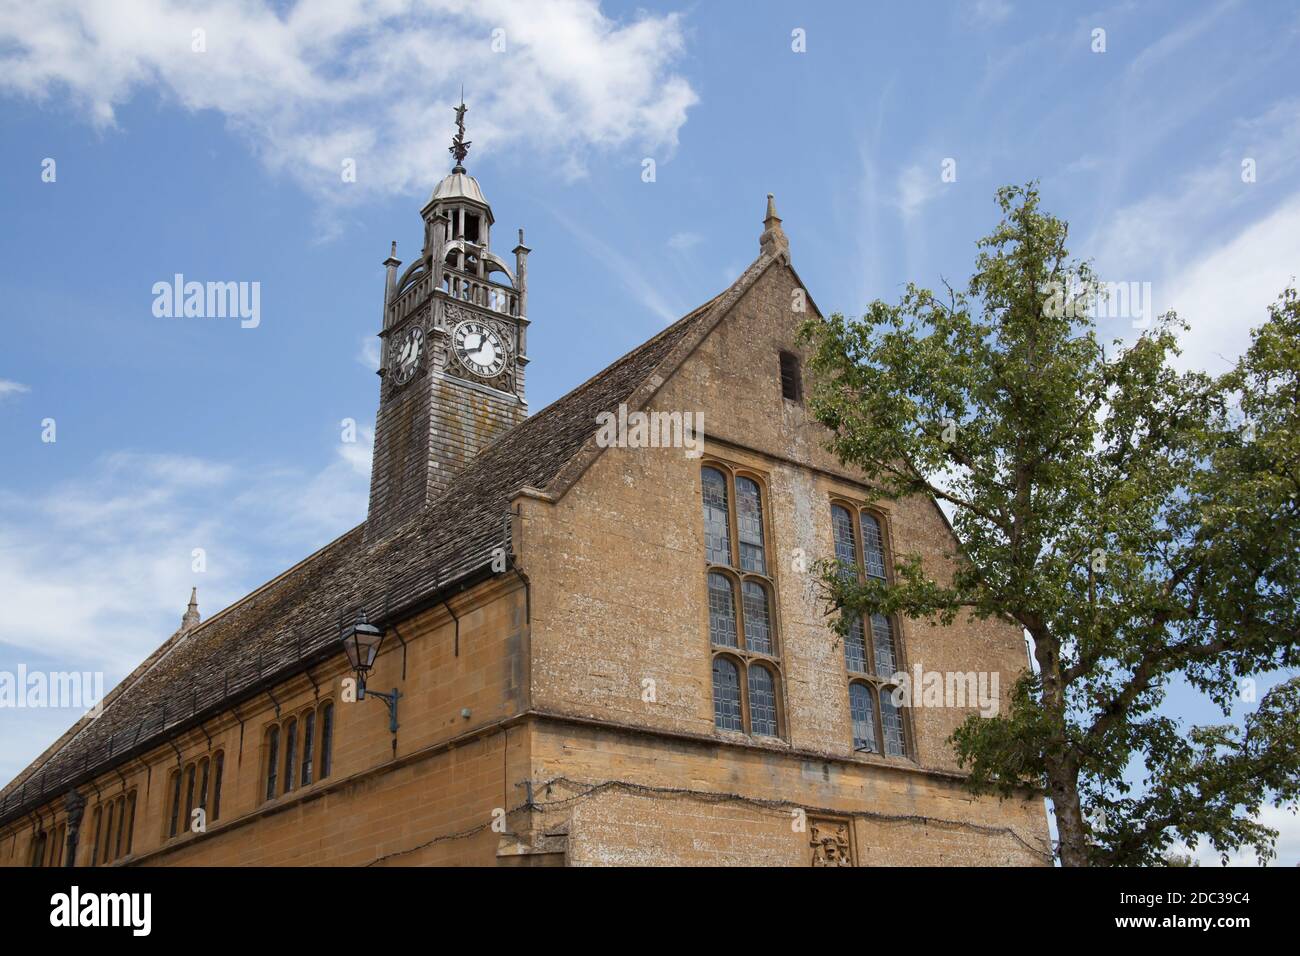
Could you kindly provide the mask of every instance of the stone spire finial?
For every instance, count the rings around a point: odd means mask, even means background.
[[[188,607],[182,618],[181,626],[181,630],[188,630],[200,623],[201,619],[197,604],[197,588],[193,587]]]
[[[774,197],[770,192],[767,196],[767,206],[763,232],[760,237],[760,254],[783,254],[789,257],[789,243],[781,225],[781,219],[777,216]]]

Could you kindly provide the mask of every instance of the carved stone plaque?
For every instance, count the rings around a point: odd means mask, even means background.
[[[809,818],[810,845],[812,853],[811,865],[815,867],[850,867],[854,865],[849,825],[848,821],[840,820]]]

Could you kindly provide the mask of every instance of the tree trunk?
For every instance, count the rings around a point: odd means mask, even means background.
[[[1077,771],[1067,765],[1053,762],[1048,769],[1049,787],[1055,811],[1058,840],[1058,851],[1061,864],[1066,867],[1090,865],[1089,855],[1088,832],[1084,822],[1077,790]]]
[[[1084,823],[1078,792],[1078,767],[1068,749],[1066,729],[1066,694],[1060,667],[1059,642],[1038,620],[1027,622],[1034,644],[1034,650],[1042,683],[1042,706],[1058,732],[1058,740],[1064,752],[1054,752],[1046,761],[1047,782],[1055,811],[1058,841],[1058,855],[1063,866],[1089,866],[1088,830]]]

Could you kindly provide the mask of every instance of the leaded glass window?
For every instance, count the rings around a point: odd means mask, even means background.
[[[882,615],[876,614],[871,617],[876,675],[883,678],[890,679],[897,670],[897,665],[894,647],[893,630],[889,619]]]
[[[841,574],[851,579],[856,578],[856,568],[858,564],[857,550],[851,515],[848,510],[835,504],[832,508],[832,524],[836,559],[845,566]]]
[[[767,590],[761,583],[747,579],[742,585],[743,599],[745,644],[748,651],[770,655],[774,653],[770,620],[770,611]]]
[[[780,730],[778,693],[781,678],[775,602],[777,593],[766,556],[766,521],[761,480],[737,472],[723,463],[706,464],[701,469],[707,558],[706,584],[710,644],[719,650],[712,656],[715,723],[718,728],[765,736],[778,736]]]
[[[761,665],[750,665],[749,670],[749,702],[751,733],[769,736],[777,736],[777,708],[774,676],[769,669]]]
[[[704,510],[704,524],[706,543],[706,559],[710,564],[731,565],[727,480],[721,472],[712,468],[703,468],[702,475]]]
[[[875,517],[867,513],[861,513],[861,523],[865,556],[865,571],[868,576],[882,579],[886,577],[884,558],[883,539],[879,523]]]
[[[716,656],[713,661],[713,690],[715,717],[715,724],[718,728],[726,730],[743,731],[739,676],[738,668],[732,660],[723,656]]]
[[[855,673],[867,673],[866,651],[864,629],[861,617],[855,616],[850,625],[844,639],[846,665],[849,671]]]
[[[852,722],[853,750],[860,752],[878,752],[878,747],[875,726],[873,695],[871,689],[864,683],[856,681],[849,684],[850,713]]]
[[[891,692],[887,689],[882,691],[880,699],[881,719],[883,727],[885,754],[891,756],[907,756],[902,711],[893,702]]]
[[[708,579],[710,637],[714,645],[730,647],[738,647],[734,594],[730,579],[720,572],[709,572]]]
[[[742,570],[756,572],[762,574],[766,573],[761,495],[758,484],[750,478],[736,477],[737,526],[740,554],[740,563]]]

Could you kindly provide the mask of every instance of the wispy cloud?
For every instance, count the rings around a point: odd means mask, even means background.
[[[557,208],[551,208],[547,211],[562,225],[583,249],[618,279],[627,291],[647,310],[665,322],[671,322],[682,316],[686,310],[677,306],[663,294],[664,284],[656,282],[646,273],[645,264],[620,251],[588,229],[582,228]]]
[[[359,363],[371,371],[377,372],[380,366],[381,358],[380,346],[377,337],[373,335],[365,335],[360,343],[356,358]]]
[[[157,646],[175,627],[191,586],[198,585],[205,615],[209,615],[364,518],[373,435],[369,428],[358,428],[355,442],[340,442],[325,466],[316,471],[259,468],[180,455],[121,452],[101,458],[85,476],[32,496],[0,491],[0,593],[22,598],[0,602],[0,665],[35,655],[57,659],[71,669],[96,669],[120,676]],[[195,549],[201,549],[202,570],[195,571]]]
[[[141,91],[157,91],[190,110],[216,110],[249,139],[261,160],[339,202],[427,185],[431,158],[443,154],[460,83],[467,76],[472,142],[497,149],[505,145],[559,156],[559,166],[578,176],[590,152],[630,147],[671,151],[697,94],[673,66],[686,48],[681,16],[641,14],[616,20],[603,14],[597,0],[540,0],[528,4],[500,0],[353,0],[285,5],[253,0],[147,0],[111,5],[62,0],[39,4],[0,3],[0,89],[45,101],[66,99],[99,127],[113,127],[119,107]],[[346,184],[342,173],[347,160],[355,161],[356,183]]]
[[[4,379],[0,379],[0,400],[16,394],[25,393],[30,391],[29,387],[25,385],[15,381]]]
[[[937,162],[931,166],[925,166],[919,163],[914,163],[904,168],[897,181],[897,201],[900,212],[905,221],[913,219],[925,205],[938,195],[942,186],[940,178],[940,168]]]
[[[697,233],[691,232],[678,232],[670,237],[667,244],[673,250],[679,252],[685,252],[697,246],[703,242],[703,237]]]

